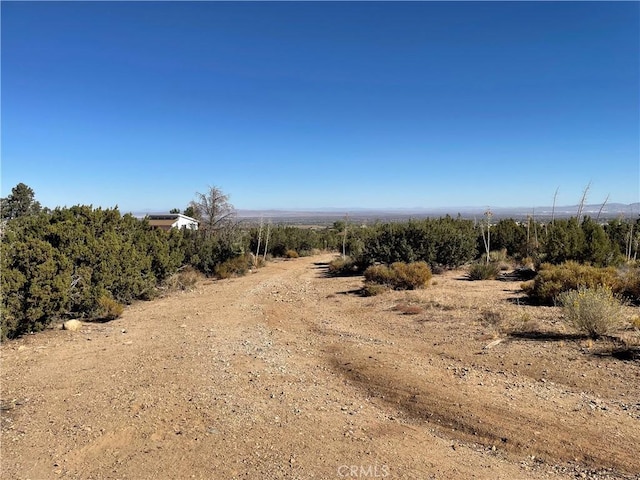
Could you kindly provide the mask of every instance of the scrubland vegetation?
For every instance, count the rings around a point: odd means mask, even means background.
[[[87,205],[43,210],[29,187],[20,183],[2,203],[2,338],[13,337],[44,328],[53,321],[64,318],[116,318],[122,311],[122,306],[138,299],[149,299],[168,289],[188,289],[196,282],[198,275],[221,278],[244,274],[272,257],[296,258],[320,251],[344,252],[328,267],[331,275],[365,274],[365,294],[375,294],[385,289],[413,289],[427,286],[433,273],[468,265],[468,277],[473,280],[496,279],[505,268],[528,267],[538,272],[534,280],[522,284],[532,303],[547,305],[562,303],[566,309],[573,306],[565,292],[577,291],[578,299],[604,303],[640,301],[640,267],[636,259],[640,234],[640,220],[613,220],[603,225],[588,217],[556,220],[547,224],[501,220],[492,226],[461,218],[446,217],[362,226],[339,222],[323,228],[302,228],[280,225],[243,226],[234,219],[226,197],[216,188],[198,196],[185,212],[202,220],[199,231],[181,230],[161,231],[128,214],[122,216],[117,208],[102,210]],[[598,326],[593,332],[584,327],[591,336],[607,331]],[[612,295],[603,300],[603,288]],[[579,322],[570,320],[573,325],[581,329]]]

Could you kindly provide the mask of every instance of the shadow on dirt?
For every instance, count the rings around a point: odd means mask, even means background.
[[[519,339],[535,341],[568,341],[583,340],[588,338],[588,335],[573,333],[566,333],[545,331],[541,331],[531,330],[533,331],[514,332],[510,333],[508,337]]]
[[[113,321],[117,319],[117,316],[116,318],[112,317],[92,317],[88,318],[84,318],[81,320],[83,323],[92,324],[99,324],[108,323]]]
[[[518,305],[521,306],[541,306],[539,305],[541,304],[532,302],[526,295],[522,294],[522,296],[513,296],[506,299],[506,301],[512,304]],[[508,291],[516,293],[518,291],[510,290]]]
[[[341,295],[352,295],[362,297],[366,297],[368,296],[364,288],[357,288],[359,289],[355,289],[349,290],[336,292],[336,294]]]
[[[607,358],[614,358],[623,361],[640,361],[640,345],[633,344],[629,344],[617,337],[605,337],[600,345],[596,344],[595,348],[591,348],[590,354],[596,357]]]
[[[597,352],[591,354],[598,357],[612,357],[618,360],[625,361],[640,361],[640,347],[621,347],[609,350],[605,350]]]

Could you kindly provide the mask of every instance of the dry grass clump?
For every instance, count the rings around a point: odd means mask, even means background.
[[[328,265],[328,274],[335,276],[345,276],[354,275],[358,273],[358,267],[354,260],[349,257],[340,257],[331,261]]]
[[[103,294],[98,301],[99,310],[99,314],[100,318],[107,320],[112,320],[120,317],[124,311],[124,305],[118,302],[109,296]]]
[[[611,287],[599,285],[591,288],[581,286],[576,290],[561,293],[558,297],[558,302],[562,307],[564,315],[564,321],[570,326],[581,332],[586,334],[595,339],[613,332],[623,326],[623,310],[621,302],[612,292]]]
[[[249,270],[252,264],[252,261],[249,255],[241,255],[224,262],[216,267],[214,271],[216,278],[223,279],[245,275]]]
[[[390,266],[380,265],[369,267],[364,273],[365,283],[382,285],[395,290],[410,290],[424,288],[432,277],[431,271],[426,262],[415,262],[411,263],[395,262]]]
[[[473,264],[469,267],[468,274],[469,279],[474,280],[495,280],[499,275],[501,270],[501,266],[499,262],[493,262],[487,263],[477,263]]]
[[[382,285],[369,283],[365,283],[365,284],[361,291],[361,294],[366,297],[376,296],[384,293],[389,290],[386,286]]]
[[[636,304],[640,304],[640,264],[634,265],[625,265],[619,269],[619,283],[618,292],[628,300]]]
[[[205,276],[190,266],[187,266],[171,276],[164,281],[160,289],[170,292],[179,291],[192,291],[200,281],[204,280]]]
[[[489,308],[482,310],[481,315],[481,323],[486,326],[499,327],[503,320],[502,312],[496,309],[489,309]]]
[[[256,256],[252,253],[250,253],[249,256],[250,264],[252,268],[260,268],[265,266],[266,264],[266,260],[264,257],[260,256]]]
[[[506,247],[502,249],[490,252],[489,259],[490,263],[495,263],[497,267],[500,271],[506,271],[513,267],[513,261],[509,258]],[[485,258],[486,261],[486,255]]]

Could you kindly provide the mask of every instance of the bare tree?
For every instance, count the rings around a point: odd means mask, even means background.
[[[269,221],[267,224],[267,229],[266,234],[264,251],[263,260],[266,260],[266,255],[267,255],[270,232],[271,222],[269,219]]]
[[[579,206],[577,214],[577,218],[578,222],[580,222],[587,197],[587,195],[591,186],[591,181],[590,181],[583,191],[583,193]]]
[[[596,218],[596,222],[598,222],[602,212],[609,199],[610,194],[608,194],[600,208]]]
[[[634,233],[633,231],[634,227],[634,223],[630,221],[630,229],[628,233],[626,247],[626,257],[627,261],[631,261],[632,257],[633,248],[634,242]],[[637,238],[636,240],[636,255],[637,253]],[[635,260],[635,254],[633,259]]]
[[[209,235],[214,235],[222,231],[227,230],[234,225],[235,211],[233,205],[229,203],[229,196],[223,193],[222,190],[214,186],[209,186],[209,190],[205,193],[197,192],[195,200],[191,201],[189,205],[194,213],[195,218],[201,222],[201,228]]]
[[[552,226],[554,224],[555,214],[555,209],[557,196],[559,188],[558,186],[554,194],[553,201],[552,211],[551,218],[551,222]]]
[[[484,230],[484,225],[481,225],[482,231],[482,236],[486,252],[486,264],[488,265],[490,262],[490,232],[492,213],[489,207],[485,213],[486,221],[486,228],[487,226],[486,237]]]
[[[347,237],[348,221],[348,212],[345,216],[344,230],[343,234],[342,253],[342,258],[346,258],[346,241]]]
[[[256,260],[259,256],[261,241],[263,225],[263,218],[261,215],[260,219],[258,235],[257,249],[256,252]]]

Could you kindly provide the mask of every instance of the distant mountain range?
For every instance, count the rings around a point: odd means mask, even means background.
[[[437,208],[398,208],[394,209],[340,208],[308,209],[282,210],[273,209],[269,210],[237,210],[237,214],[240,219],[253,220],[262,218],[266,220],[296,223],[321,223],[343,219],[348,215],[350,220],[380,220],[384,221],[414,218],[437,217],[448,215],[472,219],[483,216],[489,207],[439,207]],[[510,207],[490,207],[491,212],[494,219],[506,218],[525,219],[530,216],[540,220],[550,219],[552,216],[556,218],[568,218],[577,215],[579,208],[578,204],[568,206]],[[637,218],[640,214],[640,202],[630,204],[610,203],[604,205],[600,204],[587,204],[583,206],[582,215],[605,220],[619,217],[628,218]]]

